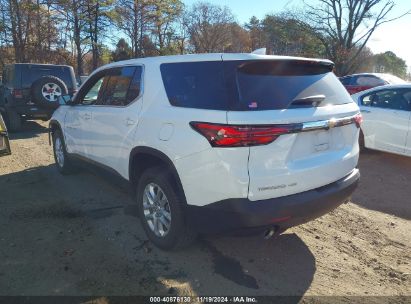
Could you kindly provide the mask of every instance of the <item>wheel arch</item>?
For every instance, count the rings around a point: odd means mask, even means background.
[[[182,185],[178,172],[172,161],[167,155],[160,151],[156,149],[149,147],[142,146],[133,148],[130,153],[129,164],[129,180],[132,185],[136,185],[141,176],[146,169],[156,166],[164,166],[169,172],[172,177],[172,182],[177,192],[180,196],[186,203],[186,199]],[[134,192],[137,187],[133,187]]]
[[[51,121],[50,119],[48,132],[49,136],[49,145],[51,145],[52,141],[52,135],[56,130],[60,130],[63,134],[62,128],[60,124],[57,120],[53,119]],[[64,133],[63,136],[64,138]]]

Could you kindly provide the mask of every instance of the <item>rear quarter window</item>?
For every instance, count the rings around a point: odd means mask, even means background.
[[[378,78],[373,76],[358,76],[356,79],[356,85],[361,86],[369,86],[371,87],[383,85],[385,84],[384,80]]]
[[[341,83],[346,86],[350,85],[351,83],[351,77],[342,77],[344,78],[340,78]]]
[[[222,62],[196,62],[194,63],[189,62],[185,63],[178,63],[162,64],[160,68],[164,85],[169,101],[173,106],[203,109],[226,110],[227,106],[226,90],[224,83],[223,67]]]

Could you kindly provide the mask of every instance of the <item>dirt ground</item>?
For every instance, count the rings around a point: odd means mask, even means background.
[[[12,156],[0,158],[0,295],[239,295],[304,295],[365,296],[369,295],[390,296],[411,295],[411,159],[378,152],[362,152],[359,164],[362,176],[361,183],[351,202],[314,221],[292,229],[275,239],[265,240],[261,237],[204,237],[189,249],[181,252],[161,252],[148,242],[136,215],[135,206],[125,189],[90,171],[85,171],[69,176],[61,176],[55,168],[45,123],[28,122],[24,132],[12,136]]]

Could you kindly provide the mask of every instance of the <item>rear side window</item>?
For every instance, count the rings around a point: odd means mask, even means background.
[[[163,81],[169,101],[173,106],[194,108],[220,110],[227,110],[227,104],[226,89],[224,85],[223,68],[222,62],[196,62],[194,63],[188,62],[186,63],[178,63],[162,64],[160,67]]]
[[[171,104],[175,106],[205,109],[242,111],[288,109],[294,101],[306,97],[324,95],[327,103],[335,104],[352,102],[338,78],[331,72],[332,66],[315,62],[299,61],[226,61],[178,63],[162,64],[160,68],[166,93]]]

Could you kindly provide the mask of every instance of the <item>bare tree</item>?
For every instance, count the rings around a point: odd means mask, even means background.
[[[172,45],[174,41],[175,35],[175,30],[174,26],[177,22],[182,13],[183,7],[183,3],[179,0],[158,0],[152,2],[151,18],[152,22],[151,32],[153,37],[153,42],[156,44],[159,55],[163,55],[172,52]]]
[[[9,32],[14,50],[15,60],[18,62],[25,62],[27,57],[26,54],[27,34],[26,29],[27,29],[30,16],[24,14],[23,6],[27,5],[27,1],[7,0],[1,0],[1,8],[5,13],[3,16],[5,30]]]
[[[131,48],[133,53],[133,57],[140,57],[144,56],[143,47],[143,40],[148,28],[151,16],[149,14],[150,5],[151,1],[147,0],[118,0],[115,5],[115,15],[113,16],[113,20],[118,29],[125,34],[131,43]]]
[[[224,51],[228,52],[239,53],[248,53],[252,51],[252,42],[250,33],[245,29],[235,22],[229,26],[230,39],[228,47],[227,45]]]
[[[130,42],[134,57],[142,57],[153,53],[153,46],[157,49],[156,54],[166,54],[174,52],[173,50],[177,37],[176,33],[178,22],[183,10],[183,3],[179,0],[117,0],[115,4],[115,13],[112,19],[119,30],[124,33]]]
[[[266,40],[263,23],[256,17],[252,16],[249,21],[249,22],[245,24],[245,27],[248,31],[250,36],[251,42],[251,49],[254,50],[261,48],[266,46]]]
[[[85,17],[87,25],[86,27],[86,31],[89,43],[91,47],[92,57],[92,68],[93,70],[97,68],[99,64],[100,56],[100,45],[103,39],[106,35],[106,31],[109,25],[109,15],[112,8],[112,0],[87,0],[86,3]]]
[[[364,48],[372,35],[380,25],[402,17],[411,11],[406,12],[402,15],[390,18],[389,15],[395,5],[394,0],[318,0],[318,5],[314,5],[306,3],[308,10],[306,17],[311,26],[316,30],[326,50],[327,56],[335,62],[337,74],[343,75],[351,72],[355,63],[357,58]]]
[[[201,53],[222,52],[231,44],[231,26],[234,21],[234,18],[230,10],[226,7],[222,7],[204,2],[199,2],[193,6],[187,15],[187,24],[190,37],[190,41],[193,46],[195,52]]]
[[[85,34],[86,26],[86,5],[87,1],[83,0],[55,0],[52,6],[56,12],[62,16],[66,22],[64,29],[66,33],[70,31],[70,39],[72,39],[74,52],[76,58],[77,74],[82,76],[84,71],[83,66],[83,58],[87,52],[86,48],[88,47],[86,43],[87,37]]]
[[[174,39],[177,47],[178,53],[182,55],[189,51],[189,41],[190,35],[188,29],[188,21],[187,16],[185,12],[184,11],[180,17],[179,17],[175,27],[175,35]]]

